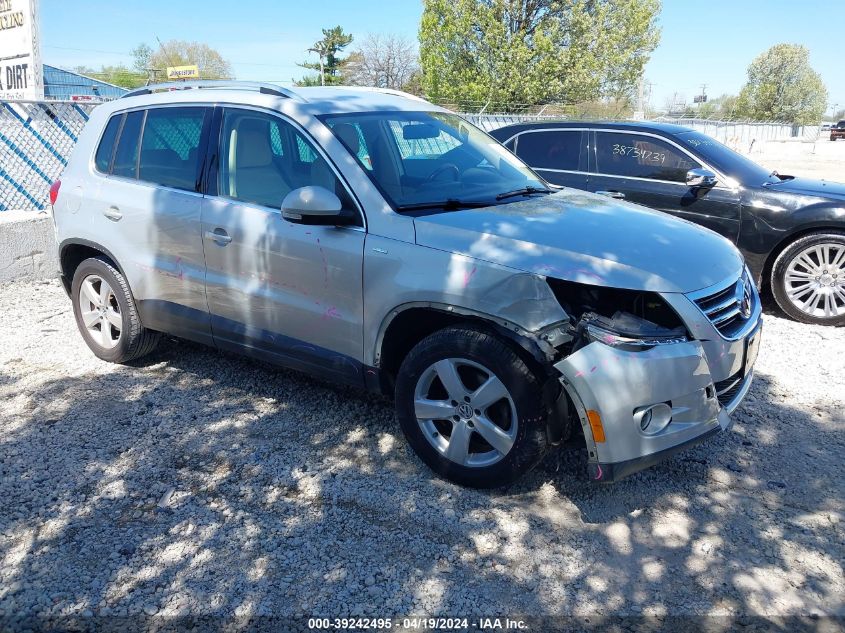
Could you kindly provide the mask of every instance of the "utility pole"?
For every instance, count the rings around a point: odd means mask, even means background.
[[[161,69],[155,68],[147,68],[144,70],[148,73],[147,81],[145,85],[149,86],[152,82],[152,84],[158,83],[158,73],[162,72]]]

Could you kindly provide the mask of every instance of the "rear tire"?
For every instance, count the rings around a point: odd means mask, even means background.
[[[160,339],[160,333],[145,329],[141,324],[135,302],[125,278],[105,257],[85,259],[76,269],[71,286],[71,295],[76,323],[87,345],[98,358],[112,363],[125,363],[153,352]]]
[[[773,296],[784,313],[796,320],[804,323],[834,326],[845,326],[845,233],[827,231],[809,234],[791,243],[779,254],[772,267],[771,284]]]
[[[395,395],[397,417],[407,440],[419,457],[437,474],[458,484],[478,488],[494,488],[508,485],[535,467],[549,450],[549,443],[546,430],[549,412],[544,399],[542,378],[535,374],[507,342],[493,335],[466,327],[455,326],[435,332],[416,345],[404,360],[397,376]]]

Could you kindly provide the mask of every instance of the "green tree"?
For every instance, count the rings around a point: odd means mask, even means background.
[[[343,64],[346,60],[339,57],[339,53],[353,41],[353,36],[344,32],[342,26],[337,26],[330,29],[322,29],[323,37],[312,45],[307,51],[318,54],[319,62],[305,62],[298,65],[305,68],[318,71],[319,82],[314,82],[313,78],[306,77],[299,81],[297,85],[328,85],[341,83],[341,72]]]
[[[689,108],[691,112],[690,116],[701,118],[729,120],[736,118],[736,104],[738,97],[734,95],[724,94],[720,96],[710,99],[694,108]]]
[[[133,57],[133,68],[140,73],[147,73],[151,67],[151,61],[154,51],[150,46],[144,43],[141,43],[132,50],[131,54]]]
[[[616,99],[629,97],[633,92],[647,62],[659,39],[656,17],[660,7],[659,0],[425,0],[420,29],[420,54],[422,69],[422,86],[427,96],[437,102],[511,110],[519,109],[521,105],[552,101],[579,102],[609,97]]]
[[[142,86],[146,83],[147,73],[138,73],[122,65],[115,66],[102,66],[100,70],[96,70],[92,68],[84,66],[75,67],[75,72],[111,84],[130,89]]]
[[[809,64],[809,51],[805,46],[781,43],[772,47],[752,61],[748,68],[748,80],[740,92],[737,107],[740,114],[753,120],[783,121],[798,124],[814,124],[819,122],[826,108],[828,92],[820,76]]]
[[[144,73],[145,81],[149,73],[157,75],[159,79],[165,80],[166,67],[188,65],[198,65],[200,77],[204,79],[232,79],[233,75],[230,63],[216,50],[204,43],[190,41],[172,40],[163,43],[155,50],[145,44],[141,44],[132,51],[135,71]]]

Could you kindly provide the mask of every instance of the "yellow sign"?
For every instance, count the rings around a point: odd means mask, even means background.
[[[172,80],[191,79],[199,79],[199,71],[197,65],[187,65],[183,66],[167,67],[167,78]]]

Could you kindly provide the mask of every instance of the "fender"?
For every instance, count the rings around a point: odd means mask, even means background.
[[[535,333],[528,331],[516,324],[500,317],[470,308],[435,302],[421,302],[411,302],[399,305],[389,312],[382,320],[375,343],[374,359],[376,368],[380,366],[382,349],[385,335],[390,325],[396,317],[410,309],[429,309],[446,314],[463,316],[481,320],[497,333],[507,338],[517,344],[528,353],[539,363],[544,364],[548,362],[550,352],[554,351],[549,343]]]
[[[796,206],[794,196],[772,195],[755,204],[743,202],[743,213],[738,243],[742,244],[745,250],[746,260],[754,275],[758,285],[765,282],[766,272],[785,245],[802,235],[812,231],[827,230],[845,231],[845,202],[842,202],[812,198],[813,202],[804,206]]]

